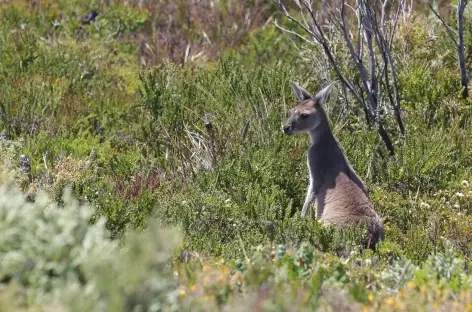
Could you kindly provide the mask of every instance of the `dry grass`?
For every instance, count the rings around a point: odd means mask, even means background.
[[[166,58],[178,63],[185,63],[198,60],[215,60],[222,51],[240,46],[246,41],[251,32],[270,22],[272,16],[277,8],[270,0],[256,0],[250,5],[245,5],[243,1],[233,1],[185,0],[173,1],[166,0],[162,1],[152,1],[145,5],[150,14],[150,18],[145,28],[138,33],[133,35],[139,46],[139,57],[141,62],[145,64],[161,64]]]
[[[195,61],[215,61],[224,50],[237,48],[245,43],[253,32],[270,23],[279,13],[279,9],[275,2],[270,0],[255,0],[250,4],[236,0],[180,0],[174,1],[166,0],[152,1],[141,5],[149,11],[150,17],[145,28],[132,35],[129,39],[136,41],[139,47],[138,54],[140,63],[150,65],[161,64],[166,58],[176,63],[185,63]],[[446,19],[454,14],[454,9],[447,0],[438,0],[439,13]],[[413,12],[420,14],[430,14],[428,4],[418,1],[407,1],[413,8]],[[330,0],[330,5],[334,6],[338,5],[340,0]],[[327,10],[326,5],[318,5],[321,11]],[[286,1],[288,7],[294,7],[293,1]]]

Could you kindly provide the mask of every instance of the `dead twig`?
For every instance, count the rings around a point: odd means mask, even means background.
[[[204,124],[207,130],[208,135],[209,137],[209,141],[212,158],[212,168],[215,168],[217,163],[217,155],[215,145],[215,139],[214,135],[213,126],[207,114],[205,114],[204,119]]]

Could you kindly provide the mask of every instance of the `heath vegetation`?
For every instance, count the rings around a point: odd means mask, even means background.
[[[112,1],[14,0],[0,2],[0,311],[287,311],[324,310],[335,311],[472,311],[472,152],[471,103],[463,82],[472,68],[472,8],[461,0],[462,36],[458,27],[457,1],[431,1],[431,7],[413,1],[322,1],[312,12],[324,35],[326,46],[301,27],[313,23],[304,1],[240,0]],[[370,199],[384,226],[385,238],[374,251],[363,249],[363,229],[338,230],[301,215],[308,183],[306,152],[310,142],[307,135],[285,136],[281,126],[297,102],[289,83],[290,79],[315,92],[334,82],[325,110],[333,132],[358,175],[364,181]],[[344,33],[336,7],[345,2],[345,20],[358,27]],[[379,20],[380,33],[369,32],[375,17]],[[356,3],[369,9],[370,24],[363,14]],[[381,16],[388,31],[382,32]]]

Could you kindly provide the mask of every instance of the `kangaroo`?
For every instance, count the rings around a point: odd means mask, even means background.
[[[301,103],[291,110],[291,115],[284,125],[283,130],[285,134],[292,135],[302,132],[307,132],[311,139],[311,145],[308,150],[307,157],[307,163],[309,171],[309,185],[305,201],[301,213],[302,217],[308,216],[311,205],[314,201],[316,205],[316,215],[325,225],[332,224],[339,228],[344,228],[348,226],[363,223],[367,226],[368,236],[366,244],[367,248],[375,249],[377,242],[384,239],[384,228],[380,217],[374,210],[363,183],[352,167],[345,155],[341,146],[333,135],[323,106],[330,94],[332,84],[319,91],[315,96],[311,96],[306,90],[290,80],[290,83],[297,98]]]

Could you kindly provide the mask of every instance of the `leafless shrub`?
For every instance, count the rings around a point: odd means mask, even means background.
[[[310,44],[320,46],[328,62],[334,70],[343,87],[347,88],[357,101],[364,109],[367,121],[375,124],[381,138],[391,155],[396,153],[390,137],[385,127],[382,115],[388,108],[392,109],[401,135],[405,134],[405,128],[401,115],[400,101],[394,60],[391,52],[391,48],[400,16],[408,14],[405,0],[384,0],[380,1],[372,0],[362,0],[350,1],[342,0],[332,1],[322,0],[325,18],[321,20],[319,12],[314,10],[311,2],[307,0],[294,0],[301,18],[294,17],[281,0],[275,0],[285,17],[303,29],[304,34],[276,25],[281,29],[304,40]],[[343,42],[349,53],[350,59],[360,78],[356,79],[348,76],[341,67],[329,35],[332,31],[343,38]]]

